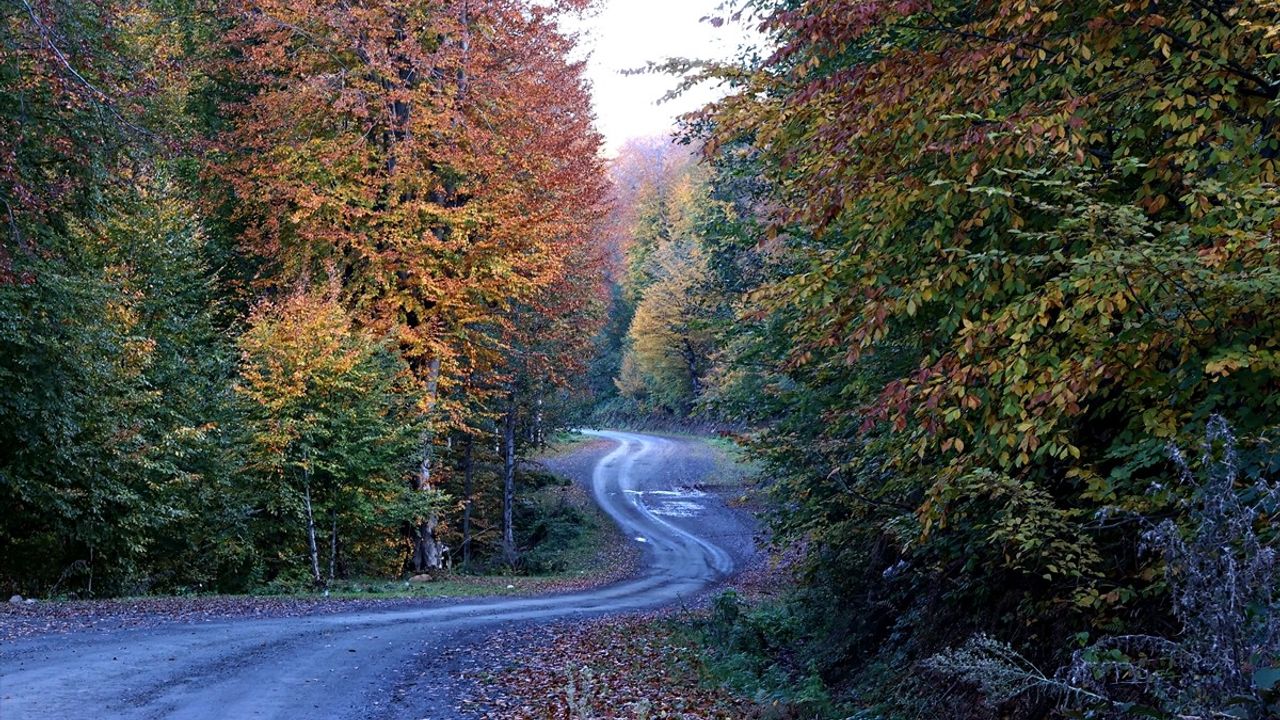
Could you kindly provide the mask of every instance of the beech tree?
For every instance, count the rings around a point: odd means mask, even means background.
[[[400,352],[423,383],[422,407],[432,420],[424,436],[416,488],[430,490],[432,449],[458,421],[453,388],[464,379],[464,367],[496,363],[474,355],[495,352],[481,337],[514,304],[528,301],[568,269],[562,265],[573,244],[587,241],[603,186],[581,69],[564,58],[573,42],[556,30],[555,13],[575,6],[463,0],[444,5],[376,3],[349,10],[288,2],[240,4],[227,43],[245,51],[226,70],[254,91],[230,111],[233,129],[222,137],[225,153],[214,166],[233,192],[237,218],[248,225],[243,244],[272,262],[270,283],[292,283],[330,265],[342,280],[341,298],[361,325],[396,336]],[[438,569],[443,561],[435,518],[416,530],[415,570]]]
[[[249,316],[250,327],[238,341],[242,352],[240,392],[247,401],[252,443],[248,466],[260,479],[262,509],[273,515],[299,519],[298,535],[305,538],[312,579],[318,585],[335,579],[340,527],[371,520],[350,514],[366,498],[389,508],[400,501],[402,476],[409,473],[411,450],[421,432],[406,368],[388,348],[354,326],[335,298],[297,293],[277,303],[263,303]],[[447,500],[437,492],[413,499],[414,507],[388,512],[387,516],[432,514]],[[327,530],[329,538],[327,575],[322,568],[321,539]],[[400,530],[394,524],[387,531],[393,538]]]
[[[1165,3],[1152,0],[1060,1],[817,0],[748,3],[774,47],[739,66],[702,68],[738,88],[697,117],[722,188],[733,185],[735,166],[765,180],[751,237],[720,241],[733,259],[760,272],[737,296],[736,338],[722,346],[715,395],[721,413],[762,423],[757,448],[771,463],[777,537],[805,545],[806,612],[852,602],[858,609],[819,619],[813,656],[829,680],[895,663],[964,628],[1036,638],[1037,661],[1066,652],[1068,632],[1121,626],[1140,632],[1160,622],[1158,567],[1135,553],[1142,517],[1186,517],[1189,489],[1171,482],[1165,444],[1193,442],[1213,412],[1228,413],[1255,474],[1274,466],[1277,384],[1276,280],[1278,50],[1275,3],[1264,1]]]

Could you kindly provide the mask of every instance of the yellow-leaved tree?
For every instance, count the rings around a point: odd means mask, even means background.
[[[714,346],[714,336],[708,320],[715,307],[713,298],[708,291],[710,280],[705,253],[695,238],[679,237],[660,244],[650,258],[653,281],[645,290],[636,310],[629,333],[631,346],[624,358],[619,384],[620,392],[641,402],[682,414],[690,412],[702,394],[704,376],[708,369],[708,358]]]
[[[412,450],[421,431],[421,413],[416,409],[414,380],[406,364],[387,343],[356,327],[334,294],[301,293],[259,305],[250,316],[250,328],[239,340],[242,357],[238,392],[245,400],[251,438],[250,463],[259,505],[268,524],[299,529],[285,536],[286,547],[304,534],[311,578],[317,585],[325,582],[317,536],[318,518],[327,517],[329,536],[327,580],[333,581],[338,563],[340,528],[365,537],[381,528],[382,543],[373,543],[375,553],[395,546],[401,524],[430,516],[443,499],[439,493],[406,493],[404,479],[411,471]],[[398,558],[391,553],[385,563],[394,563]]]

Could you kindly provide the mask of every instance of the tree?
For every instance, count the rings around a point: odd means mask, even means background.
[[[350,319],[333,297],[301,294],[258,306],[250,318],[250,327],[239,341],[243,356],[239,391],[247,401],[252,440],[251,468],[260,479],[263,509],[274,516],[302,519],[311,576],[317,585],[327,582],[321,568],[317,518],[328,514],[330,529],[328,581],[332,582],[336,570],[340,525],[369,522],[375,518],[352,516],[353,509],[366,502],[386,515],[415,516],[436,512],[422,501],[438,506],[447,500],[437,493],[425,498],[418,494],[406,500],[397,489],[409,467],[408,458],[420,429],[404,365],[384,346],[352,326]],[[411,502],[411,507],[392,508],[397,503]],[[387,534],[395,535],[400,529],[393,524]]]
[[[69,220],[94,208],[104,187],[120,183],[114,172],[144,154],[148,144],[133,141],[149,133],[140,126],[151,76],[142,42],[123,42],[122,33],[128,6],[135,6],[133,19],[139,26],[148,23],[149,4],[117,2],[82,3],[59,0],[19,0],[0,10],[0,159],[0,210],[5,228],[0,251],[0,283],[31,282],[31,262],[15,273],[14,256],[33,261],[46,243],[66,230]]]
[[[630,327],[631,354],[624,359],[643,380],[638,388],[625,377],[620,382],[625,393],[644,393],[655,404],[680,415],[688,415],[703,395],[703,384],[713,346],[709,322],[711,301],[707,298],[709,277],[706,260],[696,238],[681,238],[668,241],[655,250],[650,259],[652,282],[645,290]]]
[[[211,581],[251,561],[231,543],[218,550],[185,536],[178,526],[196,517],[217,522],[230,534],[236,533],[235,494],[217,494],[207,503],[198,500],[199,490],[221,487],[239,464],[234,444],[234,413],[227,391],[231,357],[214,321],[201,235],[189,208],[156,178],[145,193],[113,197],[111,215],[90,226],[70,219],[64,236],[45,235],[44,249],[51,256],[19,261],[33,279],[0,289],[0,317],[6,329],[0,348],[0,376],[6,380],[0,398],[0,434],[5,450],[0,455],[5,499],[14,510],[4,521],[6,582],[37,591],[119,592]]]
[[[442,5],[377,2],[354,11],[287,2],[241,4],[226,41],[246,54],[229,60],[225,70],[253,92],[230,110],[231,130],[221,138],[225,152],[214,164],[233,194],[237,216],[248,225],[243,244],[275,265],[269,282],[287,284],[331,272],[342,280],[341,297],[359,323],[397,338],[399,351],[423,383],[422,409],[431,417],[415,487],[430,489],[432,448],[459,424],[461,394],[453,392],[477,366],[493,366],[495,347],[483,339],[513,305],[528,301],[568,269],[563,263],[574,243],[585,242],[597,217],[603,185],[581,66],[566,61],[573,40],[557,31],[556,14],[579,6],[460,0]],[[439,568],[442,561],[434,520],[417,529],[416,570]]]
[[[1136,552],[1135,526],[1096,520],[1110,510],[1182,516],[1179,489],[1150,490],[1165,472],[1164,442],[1192,438],[1212,412],[1230,410],[1256,468],[1271,464],[1277,405],[1276,326],[1262,308],[1277,303],[1275,228],[1277,41],[1273,2],[863,2],[753,3],[777,49],[739,68],[709,68],[741,89],[700,115],[717,162],[745,146],[768,183],[756,253],[764,272],[739,298],[741,333],[714,374],[759,397],[747,414],[765,422],[758,449],[773,462],[778,536],[811,548],[805,570],[816,602],[859,601],[856,617],[828,620],[826,657],[853,658],[888,637],[900,616],[922,618],[893,648],[927,649],[939,628],[1012,629],[1046,638],[1041,652],[1059,653],[1070,627],[1159,623],[1157,574]]]

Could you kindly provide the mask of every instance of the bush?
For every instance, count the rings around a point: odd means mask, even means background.
[[[1280,483],[1260,479],[1250,484],[1241,483],[1234,437],[1222,418],[1211,419],[1200,463],[1203,480],[1198,483],[1191,466],[1176,447],[1170,447],[1170,456],[1180,470],[1178,481],[1193,488],[1194,507],[1187,509],[1194,526],[1185,531],[1168,519],[1150,527],[1142,536],[1142,550],[1163,558],[1173,615],[1183,628],[1176,636],[1110,635],[1090,644],[1082,633],[1082,648],[1073,653],[1070,664],[1050,676],[1007,644],[981,634],[959,648],[939,654],[924,664],[933,670],[965,679],[981,688],[990,703],[1001,703],[1031,692],[1057,696],[1065,709],[1096,718],[1150,717],[1163,718],[1272,718],[1280,716],[1280,593],[1277,589],[1277,541],[1269,526],[1280,505]]]
[[[716,678],[736,691],[750,695],[760,704],[805,717],[833,717],[838,710],[831,693],[813,660],[805,660],[801,650],[812,644],[807,629],[811,626],[796,606],[787,602],[768,603],[754,608],[747,608],[735,591],[730,590],[719,595],[713,603],[712,612],[701,628],[703,644],[709,648],[708,667]]]
[[[552,574],[566,572],[578,564],[583,554],[591,550],[591,539],[596,535],[598,525],[594,518],[570,502],[563,492],[554,486],[532,495],[529,501],[518,506],[516,516],[517,542],[521,549],[520,562],[523,570],[532,574]],[[557,486],[561,482],[553,476],[544,474]]]

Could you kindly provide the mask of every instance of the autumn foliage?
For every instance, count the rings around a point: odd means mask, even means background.
[[[1280,7],[1267,0],[1166,3],[1149,0],[814,0],[739,3],[729,11],[760,26],[768,47],[734,65],[692,65],[695,75],[727,82],[734,90],[690,119],[685,136],[703,144],[708,183],[690,257],[706,258],[704,279],[631,320],[633,362],[620,368],[619,382],[632,396],[655,396],[671,385],[638,371],[641,357],[686,325],[672,308],[713,298],[698,314],[708,346],[698,380],[700,402],[683,410],[739,425],[769,467],[772,520],[780,546],[805,548],[797,597],[780,612],[808,629],[810,639],[755,648],[789,671],[794,686],[813,676],[874,717],[983,716],[971,695],[952,703],[914,675],[912,662],[977,632],[1007,638],[1048,669],[1064,664],[1075,633],[1164,633],[1167,584],[1159,559],[1139,552],[1143,528],[1169,517],[1190,528],[1197,489],[1180,481],[1165,446],[1197,443],[1209,418],[1221,413],[1239,434],[1244,478],[1274,476],[1280,395],[1280,349],[1277,173],[1280,169]],[[992,716],[1045,717],[1052,703],[1022,695]],[[1274,667],[1275,657],[1252,657],[1243,667]],[[1265,519],[1258,532],[1277,541]]]
[[[505,313],[567,276],[566,259],[591,260],[574,249],[587,243],[604,191],[587,96],[576,67],[565,60],[573,42],[558,33],[552,8],[462,0],[443,6],[368,3],[353,11],[325,3],[246,3],[231,15],[237,21],[226,37],[230,46],[246,50],[227,60],[227,71],[249,96],[228,106],[233,129],[219,138],[226,161],[214,166],[237,200],[235,219],[245,224],[244,247],[270,261],[272,283],[337,274],[343,278],[342,295],[363,323],[395,335],[417,368],[444,361],[444,381],[455,380],[463,363],[494,362],[471,357],[485,346],[471,337],[501,323]]]
[[[6,227],[0,258],[5,378],[4,413],[3,498],[20,511],[0,524],[6,548],[0,583],[28,592],[103,592],[206,586],[239,589],[359,572],[444,571],[462,538],[458,520],[470,496],[502,493],[483,440],[475,462],[460,457],[463,437],[500,436],[502,413],[520,430],[508,445],[514,459],[564,421],[562,413],[540,411],[545,399],[567,395],[602,306],[596,230],[604,211],[605,179],[586,84],[559,20],[587,3],[468,0],[440,3],[227,0],[215,3],[118,0],[90,3],[24,0],[0,10],[0,218]],[[43,469],[57,447],[67,475]],[[94,311],[72,322],[78,307]]]

